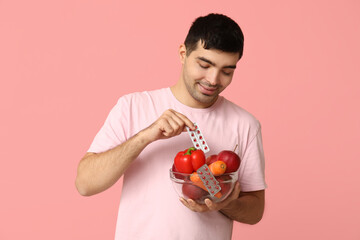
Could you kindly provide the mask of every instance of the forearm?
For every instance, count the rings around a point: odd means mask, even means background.
[[[255,224],[259,222],[262,218],[264,210],[264,191],[258,191],[251,194],[241,193],[238,199],[232,201],[224,208],[219,211],[231,219],[236,221],[248,224]]]
[[[87,154],[80,162],[78,168],[78,172],[76,180],[76,186],[80,194],[86,196],[94,195],[107,189],[117,182],[130,165],[150,142],[142,132],[139,132],[127,141],[114,148],[102,153]]]

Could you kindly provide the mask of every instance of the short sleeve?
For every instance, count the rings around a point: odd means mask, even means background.
[[[127,140],[126,132],[125,130],[128,124],[128,120],[129,104],[128,105],[125,97],[121,97],[118,101],[116,105],[112,108],[108,116],[100,130],[96,135],[88,151],[89,152],[93,152],[97,153],[106,151],[115,147],[123,142]]]
[[[245,192],[262,190],[268,187],[265,181],[265,163],[263,147],[262,141],[261,126],[259,125],[256,135],[251,139],[244,152],[240,167],[239,174],[239,179],[241,190]]]

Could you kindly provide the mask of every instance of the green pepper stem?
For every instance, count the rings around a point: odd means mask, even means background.
[[[188,148],[188,149],[184,155],[191,155],[192,152],[196,150],[196,148],[195,147],[192,147]]]

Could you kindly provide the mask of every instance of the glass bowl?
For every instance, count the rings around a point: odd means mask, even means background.
[[[238,172],[226,173],[215,177],[219,183],[221,190],[219,193],[213,196],[207,191],[195,185],[190,179],[191,174],[186,174],[172,171],[174,169],[170,169],[170,177],[173,186],[179,197],[186,199],[192,199],[196,202],[200,204],[204,204],[204,199],[208,198],[214,202],[221,202],[229,196],[233,189],[238,178]]]

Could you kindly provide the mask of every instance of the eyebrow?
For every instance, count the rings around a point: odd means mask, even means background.
[[[197,57],[197,59],[205,62],[213,66],[216,66],[216,64],[209,60],[203,57]],[[236,69],[236,65],[226,65],[228,66],[224,66],[223,68],[227,68]]]

